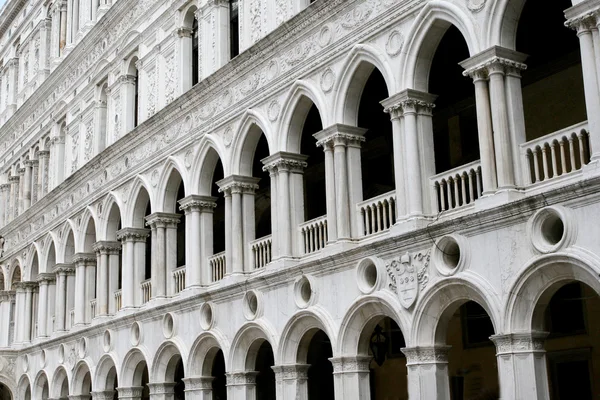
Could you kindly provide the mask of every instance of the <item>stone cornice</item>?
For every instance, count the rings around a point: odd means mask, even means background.
[[[145,242],[150,232],[150,229],[140,228],[134,228],[128,227],[120,230],[116,232],[117,240],[126,241],[140,241]]]
[[[316,145],[319,147],[333,146],[337,144],[350,145],[359,145],[360,143],[365,141],[364,135],[367,131],[367,129],[341,124],[335,124],[312,135],[317,141]]]
[[[230,195],[233,193],[253,193],[259,188],[258,183],[260,180],[260,178],[256,178],[245,176],[235,175],[231,175],[215,183],[219,186],[219,192],[225,193],[226,195]]]
[[[264,164],[263,171],[276,172],[282,170],[286,170],[294,172],[302,172],[308,165],[306,161],[309,156],[294,153],[284,152],[278,152],[263,159],[260,161]]]
[[[157,227],[172,227],[176,226],[180,222],[181,216],[180,214],[160,212],[155,212],[145,217],[146,222],[146,226]]]
[[[488,75],[493,69],[510,70],[524,70],[528,67],[524,63],[528,55],[513,50],[498,46],[494,46],[459,63],[465,70],[462,75],[474,78],[482,75]]]
[[[196,211],[207,212],[212,212],[214,208],[218,205],[216,204],[217,198],[212,196],[190,195],[178,201],[180,205],[179,209],[186,212]]]

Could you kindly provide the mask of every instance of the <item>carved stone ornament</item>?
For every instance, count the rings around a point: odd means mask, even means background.
[[[408,253],[400,257],[396,257],[386,264],[386,269],[390,279],[389,288],[398,295],[401,305],[407,309],[413,305],[417,298],[420,289],[424,289],[429,281],[428,272],[428,268],[430,260],[430,249],[426,253],[420,252],[412,254]]]
[[[8,357],[0,356],[0,373],[7,376],[11,376],[14,374],[15,368],[15,358],[13,357]]]
[[[483,9],[486,3],[486,0],[467,0],[467,6],[471,12],[477,12]]]
[[[268,109],[268,117],[271,122],[272,122],[276,121],[279,115],[280,111],[280,106],[278,100],[274,100],[269,104]]]
[[[332,69],[330,68],[326,68],[323,72],[320,78],[320,85],[323,92],[327,93],[331,91],[335,83],[335,75]]]
[[[233,130],[230,126],[228,127],[227,127],[223,134],[223,142],[226,147],[230,147],[231,144],[233,139]]]
[[[404,43],[404,36],[399,31],[395,30],[390,33],[386,42],[385,47],[387,54],[393,57],[398,55],[401,51],[403,47]]]

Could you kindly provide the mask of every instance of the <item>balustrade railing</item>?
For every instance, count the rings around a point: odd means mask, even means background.
[[[395,190],[361,202],[357,204],[360,231],[363,236],[368,236],[389,229],[396,221],[396,203]]]
[[[521,145],[521,152],[525,165],[525,170],[530,183],[536,183],[546,181],[579,170],[590,161],[590,148],[588,128],[588,123],[585,121],[580,123],[525,143]]]
[[[220,281],[225,276],[226,270],[226,257],[224,251],[209,257],[209,264],[211,272],[211,281],[214,282]]]
[[[433,209],[439,212],[453,210],[471,204],[482,195],[482,182],[480,161],[479,160],[460,166],[451,170],[441,173],[430,178],[430,184],[432,188]]]
[[[254,261],[254,269],[258,269],[263,267],[270,263],[272,258],[272,236],[268,235],[250,242],[252,252]]]
[[[174,288],[174,293],[178,293],[185,289],[186,268],[187,267],[183,266],[173,270]]]
[[[90,299],[91,317],[92,319],[96,317],[96,299],[92,299],[91,301]]]
[[[140,286],[141,286],[142,296],[142,304],[144,304],[148,302],[151,298],[152,293],[151,290],[151,280],[149,279],[144,281],[143,281]]]
[[[119,290],[118,290],[114,292],[115,306],[116,311],[119,311],[122,307],[122,292],[120,288]]]
[[[310,220],[299,225],[299,229],[301,234],[302,242],[301,246],[302,246],[304,254],[309,254],[320,250],[326,246],[328,238],[327,227],[327,216],[325,215]]]

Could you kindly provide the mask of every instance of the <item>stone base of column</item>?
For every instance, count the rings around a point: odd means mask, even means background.
[[[493,193],[494,194],[485,195],[475,201],[475,210],[483,210],[493,208],[524,198],[525,195],[524,192],[516,188],[502,188]]]
[[[367,356],[354,356],[350,357],[346,357],[330,358],[334,369],[333,376],[334,374],[335,400],[361,400],[370,398],[370,372],[369,365],[373,357]]]
[[[405,348],[401,349],[406,356],[407,360],[408,376],[408,390],[411,400],[450,400],[450,391],[448,369],[448,353],[451,346],[437,346],[433,347],[421,347]]]
[[[197,377],[183,378],[185,385],[185,396],[186,400],[212,400],[212,383],[215,378],[211,376],[209,377]]]
[[[274,369],[276,380],[276,398],[279,400],[308,400],[308,392],[307,383],[308,379],[307,372],[310,365],[302,364],[293,364],[289,365],[272,366],[273,371]]]
[[[390,232],[392,235],[396,234],[400,234],[416,230],[425,228],[431,223],[432,219],[431,217],[427,217],[423,215],[417,216],[405,216],[398,219],[394,225],[390,228]]]

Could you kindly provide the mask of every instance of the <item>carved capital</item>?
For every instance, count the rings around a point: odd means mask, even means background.
[[[226,374],[227,386],[250,385],[254,385],[256,382],[256,377],[259,373],[255,371],[248,372],[247,370],[242,372],[234,372]]]
[[[370,363],[373,359],[373,357],[367,356],[349,356],[345,357],[337,357],[329,358],[329,360],[332,364],[334,369],[334,373],[355,373],[359,372],[368,373]]]
[[[136,82],[136,78],[134,75],[130,75],[126,74],[127,75],[123,75],[119,76],[118,81],[119,83],[126,84],[130,84],[134,85]],[[137,62],[136,65],[137,67]]]
[[[151,214],[146,217],[146,226],[150,226],[151,228],[162,227],[176,227],[179,222],[181,217],[180,214],[166,213],[160,212],[156,212]]]
[[[56,265],[53,271],[54,271],[56,275],[62,276],[69,275],[73,275],[75,274],[75,270],[72,264],[68,264],[64,263],[62,264],[56,264]]]
[[[389,114],[392,120],[402,117],[405,113],[421,113],[430,114],[435,106],[434,102],[438,96],[412,89],[406,89],[380,102],[383,107],[385,112]]]
[[[496,350],[497,354],[531,353],[532,352],[545,352],[544,345],[545,340],[549,333],[547,332],[532,331],[534,332],[517,333],[501,335],[494,335],[490,337],[496,346]]]
[[[20,179],[20,177],[18,176],[12,176],[10,177],[9,178],[9,182],[11,182],[13,184],[18,184]]]
[[[72,258],[72,261],[75,265],[80,266],[93,266],[96,264],[97,258],[96,260],[96,255],[93,253],[75,253]]]
[[[55,282],[56,278],[55,274],[53,273],[42,273],[38,274],[38,283],[41,285],[46,284],[50,284]]]
[[[156,394],[170,394],[174,393],[174,388],[176,384],[173,382],[165,382],[161,383],[148,383],[149,391],[151,395]]]
[[[0,191],[8,191],[10,190],[10,186],[12,185],[8,184],[1,184],[0,187]]]
[[[292,364],[288,365],[281,365],[271,366],[275,373],[276,380],[280,382],[288,380],[295,380],[306,381],[308,378],[308,370],[311,365],[303,364]]]
[[[231,175],[215,183],[219,186],[219,192],[223,192],[226,195],[230,195],[234,193],[243,193],[252,194],[259,188],[258,183],[260,180],[260,178],[256,178],[244,176],[236,175]]]
[[[16,292],[13,290],[0,290],[0,302],[10,301],[14,301],[16,296]]]
[[[280,171],[286,171],[300,173],[307,167],[307,162],[308,156],[294,153],[283,152],[279,152],[260,160],[264,164],[263,171],[268,171],[272,174],[276,174]]]
[[[92,247],[95,252],[101,254],[118,254],[122,246],[120,242],[116,241],[98,241],[93,244]]]
[[[192,34],[192,29],[191,29],[187,27],[180,27],[176,29],[176,35],[180,38],[185,38],[183,37],[190,38]]]
[[[206,390],[212,390],[212,383],[215,378],[211,376],[204,376],[200,377],[195,377],[183,378],[185,386],[185,391]]]
[[[38,158],[40,159],[45,158],[50,156],[50,151],[46,150],[42,150],[38,152]]]
[[[407,365],[434,364],[441,363],[448,363],[448,354],[451,346],[433,346],[431,347],[420,347],[402,348],[401,351],[406,355],[407,361]]]
[[[213,212],[213,209],[217,206],[216,202],[217,198],[210,196],[191,195],[184,198],[179,201],[180,206],[179,209],[183,211],[187,214],[193,212]]]
[[[508,73],[515,74],[516,71],[524,70],[528,67],[524,63],[528,55],[513,50],[498,46],[494,46],[469,58],[459,63],[465,70],[462,75],[470,77],[475,80],[482,79],[486,79],[490,74],[499,73]]]
[[[119,398],[120,399],[128,399],[137,400],[141,398],[143,390],[143,387],[139,386],[141,387],[118,387],[117,390]]]
[[[316,146],[326,148],[340,145],[345,146],[353,146],[358,147],[361,143],[365,141],[364,135],[367,130],[363,128],[340,124],[335,124],[313,135],[317,141]]]
[[[563,24],[567,27],[576,31],[578,36],[582,34],[590,32],[593,29],[597,28],[600,21],[598,17],[599,11],[593,11],[574,18],[569,19]]]
[[[91,396],[92,400],[113,400],[114,398],[114,391],[107,390],[109,391],[105,391],[91,392]]]
[[[150,232],[150,229],[140,228],[124,228],[116,232],[117,240],[123,241],[128,242],[126,241],[141,242],[145,242]]]

